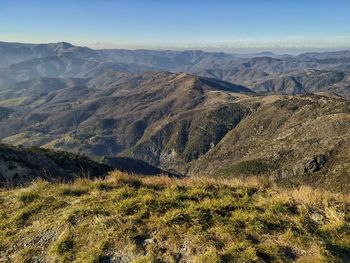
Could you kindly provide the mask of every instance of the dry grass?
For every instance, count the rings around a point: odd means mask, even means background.
[[[51,184],[44,181],[37,181],[25,188],[0,191],[0,262],[32,262],[43,260],[47,262],[107,262],[111,260],[126,262],[297,262],[346,262],[350,257],[350,195],[335,194],[304,187],[289,190],[279,188],[271,182],[254,177],[245,180],[235,179],[190,178],[174,179],[165,176],[143,177],[126,174],[117,171],[112,173],[104,180],[95,180],[81,179],[69,184]]]

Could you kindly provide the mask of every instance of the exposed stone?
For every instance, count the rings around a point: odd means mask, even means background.
[[[312,214],[311,212],[310,218],[315,222],[319,224],[322,224],[323,223],[325,218],[322,214],[317,212],[313,212]]]
[[[156,239],[152,238],[148,239],[145,239],[144,241],[144,245],[153,244],[154,244],[158,241]]]
[[[327,158],[326,155],[322,154],[321,154],[313,157],[310,161],[306,163],[304,167],[304,173],[311,172],[311,173],[319,171],[325,164],[327,162]]]

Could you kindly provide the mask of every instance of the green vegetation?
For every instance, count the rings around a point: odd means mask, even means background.
[[[218,175],[221,176],[226,177],[237,176],[262,175],[267,173],[273,166],[274,165],[269,163],[263,160],[244,160],[246,161],[242,161],[223,169],[219,171]]]
[[[99,180],[79,179],[72,183],[66,184],[50,183],[39,180],[24,188],[0,191],[0,261],[9,262],[108,262],[112,260],[120,262],[266,262],[346,262],[350,257],[350,195],[334,194],[305,187],[289,190],[279,188],[271,182],[263,181],[256,177],[248,177],[243,181],[236,179],[220,179],[198,178],[172,179],[164,176],[138,177],[119,172],[112,172],[108,178]]]
[[[225,135],[228,131],[235,127],[244,117],[244,116],[248,110],[241,106],[232,103],[227,105],[221,106],[214,110],[209,112],[204,116],[200,116],[195,122],[194,128],[189,131],[188,138],[188,143],[186,146],[184,153],[184,157],[187,162],[191,161],[206,153],[210,148],[215,146]]]

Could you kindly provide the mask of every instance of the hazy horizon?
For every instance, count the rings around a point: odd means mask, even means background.
[[[0,42],[8,43],[27,44],[31,45],[42,44],[55,44],[63,42],[71,44],[74,46],[88,47],[88,48],[96,50],[111,49],[140,50],[168,51],[189,51],[198,50],[206,52],[222,52],[230,54],[247,55],[257,54],[262,53],[272,53],[276,55],[298,55],[303,53],[312,52],[330,52],[343,51],[350,50],[350,47],[338,48],[293,48],[282,48],[270,49],[240,48],[205,47],[195,46],[173,46],[156,47],[148,46],[148,47],[140,45],[141,46],[124,46],[109,44],[103,45],[99,43],[98,44],[92,43],[91,44],[72,42],[62,40],[54,42],[42,42],[14,41],[0,40]]]
[[[350,2],[343,0],[332,2],[324,0],[318,1],[279,1],[275,0],[263,1],[252,0],[248,1],[198,1],[194,0],[173,2],[136,0],[132,1],[98,1],[94,0],[84,1],[80,0],[72,1],[47,2],[36,0],[29,1],[17,0],[2,0],[0,4],[0,40],[8,42],[47,43],[64,41],[81,46],[87,46],[94,49],[111,48],[140,49],[167,49],[178,50],[199,49],[207,51],[220,51],[232,53],[251,53],[265,51],[269,51],[280,54],[284,53],[293,54],[311,51],[329,51],[350,49]]]

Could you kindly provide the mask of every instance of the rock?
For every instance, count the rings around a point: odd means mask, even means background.
[[[323,223],[325,218],[322,214],[317,212],[313,212],[312,214],[311,212],[310,218],[315,222],[319,224],[322,224]]]
[[[181,249],[183,251],[187,251],[189,247],[190,243],[189,241],[186,241],[182,244]]]
[[[154,244],[158,241],[156,239],[152,238],[148,239],[145,239],[144,241],[144,245],[153,244]]]
[[[315,156],[309,161],[305,164],[304,169],[304,173],[308,173],[309,172],[313,173],[318,171],[324,166],[327,161],[327,156],[323,154],[322,154]]]

